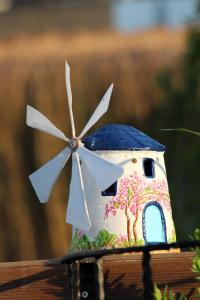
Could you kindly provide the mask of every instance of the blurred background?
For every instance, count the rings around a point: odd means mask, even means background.
[[[65,216],[70,176],[69,164],[56,183],[48,204],[42,205],[38,202],[35,194],[28,180],[28,176],[65,146],[61,141],[44,133],[28,128],[25,124],[26,105],[30,104],[45,115],[70,137],[69,119],[64,78],[64,60],[66,56],[71,68],[71,75],[76,132],[80,132],[111,82],[115,83],[109,111],[90,132],[108,123],[117,123],[128,124],[140,129],[167,146],[167,151],[165,155],[174,219],[178,240],[186,239],[200,223],[199,213],[200,209],[199,192],[200,162],[200,140],[198,136],[183,133],[158,131],[162,128],[184,128],[199,131],[200,105],[200,29],[199,25],[200,5],[197,0],[90,0],[0,0],[0,140],[0,261],[7,261],[52,258],[64,255],[68,251],[71,229],[65,222]]]

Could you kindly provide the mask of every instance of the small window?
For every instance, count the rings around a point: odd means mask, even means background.
[[[117,182],[116,182],[113,184],[104,191],[101,192],[102,196],[115,196],[117,192]]]
[[[144,172],[145,176],[149,178],[154,178],[155,176],[155,167],[154,160],[150,158],[146,158],[146,160],[145,158],[143,162]]]

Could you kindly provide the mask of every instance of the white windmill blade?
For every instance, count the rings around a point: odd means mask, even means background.
[[[107,110],[109,105],[110,99],[112,92],[113,88],[113,84],[111,84],[107,91],[98,105],[96,109],[86,125],[82,131],[79,137],[81,139],[87,132],[101,117]]]
[[[103,191],[113,184],[123,173],[123,168],[104,159],[92,152],[85,148],[86,147],[79,146],[77,150],[80,156],[81,160],[83,160],[86,165],[94,178],[100,190]]]
[[[27,105],[27,111],[26,120],[26,124],[30,127],[37,129],[50,134],[59,138],[65,141],[69,141],[69,139],[65,136],[63,132],[57,128],[41,113],[34,108],[29,105]]]
[[[53,158],[32,174],[29,177],[30,180],[37,195],[40,202],[43,203],[47,202],[53,186],[55,182],[65,165],[70,156],[71,152],[71,148],[67,147],[63,150]]]
[[[66,86],[68,101],[70,117],[72,132],[72,136],[75,137],[75,129],[73,113],[72,106],[72,95],[70,79],[70,68],[66,60],[65,67],[65,74]]]
[[[72,174],[70,186],[69,199],[67,210],[67,214],[66,219],[67,223],[71,224],[76,228],[80,228],[84,230],[89,231],[91,224],[88,211],[84,189],[82,176],[79,157],[77,153],[73,151],[72,156]]]

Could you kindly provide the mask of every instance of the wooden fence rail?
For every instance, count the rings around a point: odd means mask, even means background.
[[[0,263],[0,300],[16,300],[20,299],[31,300],[42,300],[69,299],[69,292],[67,289],[67,278],[65,265],[60,264],[60,260],[48,260],[44,261],[36,261],[22,262]],[[103,271],[104,277],[105,299],[118,300],[143,299],[142,266],[142,254],[128,254],[126,255],[116,255],[103,258]],[[182,292],[187,295],[190,299],[196,299],[194,295],[195,289],[198,285],[195,279],[195,275],[191,270],[192,258],[194,254],[191,252],[182,252],[180,253],[174,253],[152,254],[152,265],[153,281],[157,283],[159,287],[164,287],[166,284],[176,292]]]

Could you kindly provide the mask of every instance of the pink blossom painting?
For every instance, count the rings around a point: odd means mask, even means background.
[[[155,179],[148,181],[146,179],[134,172],[133,174],[128,177],[123,177],[119,182],[119,186],[117,195],[111,198],[111,199],[105,206],[105,210],[104,219],[108,219],[110,215],[117,216],[117,210],[123,210],[126,218],[127,226],[127,240],[129,241],[134,240],[135,244],[138,240],[138,237],[136,227],[139,215],[143,210],[144,206],[149,202],[157,202],[163,207],[171,214],[171,210],[170,201],[167,182],[164,180],[157,180]]]

